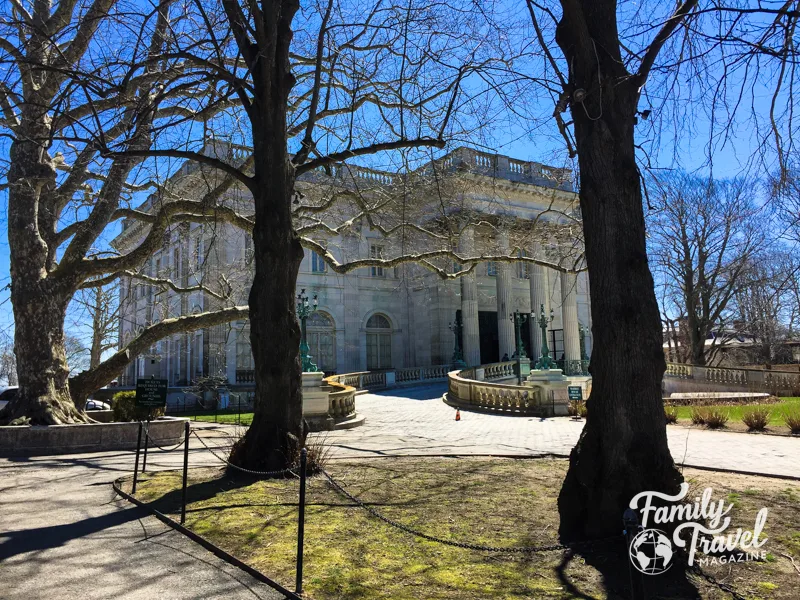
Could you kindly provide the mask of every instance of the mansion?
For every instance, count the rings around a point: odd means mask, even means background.
[[[547,260],[559,269],[528,262],[484,261],[460,277],[445,278],[415,261],[390,266],[365,266],[339,275],[317,253],[307,249],[299,271],[296,292],[317,300],[317,308],[307,320],[309,352],[317,366],[328,374],[452,364],[457,337],[464,361],[470,366],[508,360],[516,354],[514,312],[529,313],[521,328],[522,344],[534,363],[541,349],[540,306],[544,307],[548,348],[569,374],[582,372],[592,345],[590,303],[587,273],[575,268],[582,248],[577,195],[573,190],[569,171],[461,147],[437,162],[438,174],[452,182],[446,208],[442,199],[424,198],[417,214],[407,218],[422,226],[429,222],[442,231],[457,221],[457,256],[516,256]],[[251,236],[228,223],[180,223],[164,235],[164,244],[140,271],[147,278],[127,277],[120,283],[120,348],[147,325],[165,318],[210,311],[226,303],[245,304],[253,271]],[[203,376],[221,375],[233,386],[253,384],[253,365],[247,320],[170,336],[130,363],[119,383],[132,386],[138,377],[167,378],[171,387],[185,386]],[[325,247],[340,263],[367,258],[395,258],[415,242],[411,237],[392,237],[373,220],[363,217],[341,229],[325,228]],[[329,172],[307,174],[297,180],[302,197],[311,199],[320,188],[349,190],[369,184],[376,194],[396,182],[398,176],[356,166]],[[198,198],[204,188],[197,166],[187,162],[170,180],[185,197]],[[129,252],[146,236],[149,224],[127,218],[112,245],[120,252]],[[230,202],[247,215],[248,195],[233,189]],[[459,273],[460,265],[442,260],[435,264],[451,273]],[[359,214],[351,205],[342,212],[349,217]],[[152,197],[139,210],[152,209]],[[158,285],[167,278],[175,285]]]

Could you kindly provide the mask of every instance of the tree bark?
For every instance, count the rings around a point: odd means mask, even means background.
[[[25,416],[34,424],[49,424],[87,422],[87,417],[74,406],[69,394],[64,329],[65,311],[74,291],[66,281],[47,276],[53,260],[47,241],[54,233],[55,224],[47,214],[49,205],[40,202],[41,197],[55,186],[55,169],[44,146],[48,135],[45,116],[39,114],[23,114],[21,130],[10,147],[8,226],[8,236],[10,253],[11,295],[15,324],[15,351],[20,391],[18,396],[0,415],[0,424]],[[39,113],[45,104],[24,107],[23,113]]]
[[[253,76],[254,99],[250,116],[253,134],[254,173],[252,189],[254,198],[253,254],[255,274],[249,297],[251,346],[254,359],[255,405],[253,422],[245,435],[232,449],[231,462],[250,469],[263,470],[281,469],[296,461],[304,439],[302,419],[301,368],[299,356],[300,331],[295,312],[296,279],[303,253],[299,237],[292,226],[291,203],[294,190],[295,172],[288,155],[286,122],[289,93],[295,82],[289,63],[289,47],[292,37],[291,21],[299,6],[298,2],[284,1],[264,5],[261,25],[266,35],[251,47],[250,63]]]
[[[561,3],[565,9],[555,37],[570,66],[571,105],[580,170],[580,205],[582,210],[586,258],[591,286],[594,346],[590,369],[593,379],[586,425],[570,457],[570,466],[559,496],[560,534],[564,540],[609,536],[621,532],[623,512],[633,495],[646,489],[674,493],[682,480],[668,449],[661,389],[662,376],[665,369],[659,312],[646,253],[644,217],[639,173],[635,159],[634,138],[639,82],[626,72],[619,51],[615,2],[585,0]]]

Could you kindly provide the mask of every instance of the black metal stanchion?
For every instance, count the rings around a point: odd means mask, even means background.
[[[302,448],[300,458],[300,488],[298,518],[297,566],[296,569],[296,594],[302,594],[303,558],[304,530],[305,495],[306,491],[306,479],[307,449]]]
[[[186,502],[187,476],[188,472],[189,443],[190,431],[190,425],[188,420],[185,423],[184,457],[182,490],[182,509],[180,523],[185,524]]]
[[[141,473],[144,474],[146,470],[146,466],[148,451],[149,427],[150,421],[148,417],[147,424],[145,431],[144,449],[142,467]]]
[[[131,493],[134,494],[136,493],[138,469],[141,443],[142,432],[143,426],[141,421],[139,421],[139,427],[138,432],[136,454],[134,474],[133,475],[132,489]]]

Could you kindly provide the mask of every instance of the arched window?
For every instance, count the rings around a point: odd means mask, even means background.
[[[368,320],[366,325],[367,333],[366,345],[367,351],[367,370],[391,368],[392,364],[391,352],[392,342],[392,332],[390,320],[385,316],[381,314],[374,314]]]
[[[318,311],[311,314],[307,320],[307,340],[309,347],[309,352],[313,361],[321,371],[328,372],[336,372],[335,329],[334,322],[331,316],[324,312]]]

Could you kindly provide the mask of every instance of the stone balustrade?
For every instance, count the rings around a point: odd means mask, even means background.
[[[467,369],[459,371],[453,371],[448,374],[448,392],[443,398],[446,403],[454,407],[485,412],[545,417],[566,413],[567,394],[559,394],[558,399],[552,391],[546,394],[543,388],[530,385],[513,385],[470,379],[476,375],[476,371],[490,372],[497,378],[503,377],[507,372],[506,365],[513,366],[513,362],[484,365],[476,369]],[[511,376],[514,376],[512,367]]]
[[[488,381],[501,379],[512,378],[516,377],[514,370],[517,361],[505,361],[507,362],[490,363],[480,367],[483,371],[483,378]]]
[[[795,395],[800,388],[800,373],[791,371],[782,371],[740,368],[708,367],[674,363],[667,363],[667,368],[665,374],[665,383],[669,380],[684,380],[680,391],[691,391],[683,388],[689,386],[705,386],[709,389],[718,388],[738,388],[743,390],[768,392],[777,395]],[[671,385],[666,387],[675,387]]]

